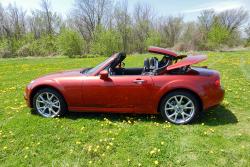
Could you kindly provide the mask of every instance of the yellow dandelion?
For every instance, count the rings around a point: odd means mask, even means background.
[[[154,160],[154,164],[157,165],[160,163],[156,160],[155,162]]]
[[[3,149],[5,150],[9,147],[6,146],[4,146]]]
[[[166,144],[162,141],[161,144],[162,145]]]
[[[87,162],[90,164],[92,164],[92,161]]]
[[[150,151],[151,156],[153,154],[155,154],[155,150],[154,150]]]
[[[76,141],[77,146],[78,145],[82,143],[80,141]]]

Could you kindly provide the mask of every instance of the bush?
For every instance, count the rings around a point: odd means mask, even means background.
[[[60,54],[65,55],[70,57],[74,57],[76,55],[81,55],[83,52],[84,41],[77,32],[71,30],[65,29],[64,30],[63,29],[57,39],[57,44],[58,50]]]
[[[211,49],[213,49],[211,50],[217,49],[221,47],[221,45],[225,44],[230,34],[229,31],[218,22],[215,22],[212,27],[209,33],[208,34],[208,42],[207,46]]]
[[[54,37],[48,36],[44,36],[39,39],[31,41],[28,42],[21,47],[17,50],[16,55],[19,57],[36,56],[42,57],[47,56],[52,56],[57,54],[55,39]]]
[[[120,40],[118,32],[114,30],[104,30],[101,28],[97,28],[97,29],[94,34],[94,39],[91,44],[91,48],[90,50],[91,54],[96,54],[100,55],[109,56],[116,52],[119,52],[120,48],[119,49],[120,41]]]

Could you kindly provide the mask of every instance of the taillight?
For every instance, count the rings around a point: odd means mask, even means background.
[[[215,86],[220,87],[220,79],[217,79],[215,82]]]

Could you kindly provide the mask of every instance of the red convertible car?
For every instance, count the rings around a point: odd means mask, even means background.
[[[61,72],[44,76],[33,81],[27,86],[24,96],[29,107],[34,108],[37,113],[44,117],[54,117],[62,115],[68,111],[87,112],[102,112],[125,113],[161,114],[163,119],[175,124],[187,124],[194,120],[202,110],[205,110],[220,103],[224,97],[224,91],[220,84],[220,76],[217,71],[208,69],[205,67],[191,67],[192,64],[198,63],[207,59],[207,57],[202,55],[192,56],[178,55],[171,51],[162,48],[154,47],[150,47],[149,52],[162,55],[158,61],[159,56],[145,59],[143,68],[125,68],[124,61],[126,57],[126,53],[119,53],[115,54],[94,68],[90,68]]]

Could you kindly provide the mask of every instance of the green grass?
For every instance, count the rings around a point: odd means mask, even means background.
[[[209,58],[203,65],[208,65],[209,67],[220,71],[222,78],[222,83],[226,91],[225,99],[221,106],[202,114],[198,121],[191,125],[177,126],[166,123],[159,116],[149,115],[132,115],[81,113],[72,113],[63,118],[49,119],[45,119],[31,113],[30,109],[26,107],[23,97],[23,92],[25,85],[35,78],[48,73],[69,69],[94,66],[106,58],[73,59],[65,58],[11,59],[4,59],[0,60],[0,166],[137,166],[141,164],[143,166],[157,166],[156,163],[161,166],[250,166],[250,61],[250,52],[208,52]],[[127,58],[126,66],[142,66],[144,57],[149,55],[142,56],[132,56]]]

